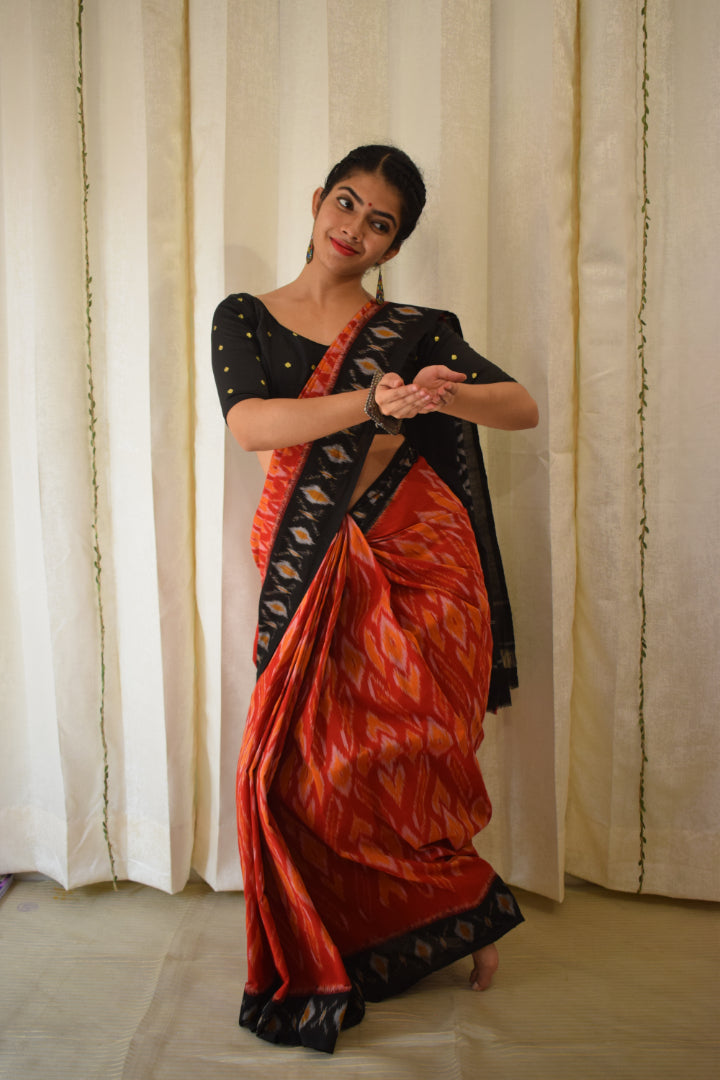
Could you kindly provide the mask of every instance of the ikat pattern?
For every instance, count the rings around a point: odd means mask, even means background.
[[[388,466],[356,502],[351,511],[351,515],[363,532],[367,532],[380,514],[391,497],[397,485],[418,459],[418,452],[406,441],[400,447]]]
[[[370,424],[364,423],[307,444],[274,451],[250,538],[255,560],[263,576],[255,659],[260,672],[269,660],[342,519],[373,434]],[[401,367],[418,332],[427,323],[427,313],[415,307],[368,302],[330,347],[306,385],[301,396],[308,397],[368,388],[374,375]]]
[[[301,471],[312,444],[301,445],[274,450],[268,475],[255,516],[251,536],[251,544],[256,564],[262,575],[265,576],[273,542],[295,482]],[[357,314],[328,349],[303,389],[301,397],[323,396],[333,391],[342,362],[350,345],[364,325],[379,308],[373,301],[369,301]],[[305,542],[310,542],[307,534],[303,534]]]
[[[495,877],[483,901],[473,909],[448,916],[418,930],[412,930],[348,958],[344,961],[351,984],[350,989],[342,994],[326,995],[311,994],[304,997],[275,1000],[271,992],[258,995],[245,993],[240,1015],[240,1023],[268,1041],[292,1045],[304,1045],[328,1052],[333,1050],[339,1032],[358,1024],[365,1015],[365,1001],[378,1002],[403,991],[425,976],[493,942],[523,921],[515,899],[499,877]]]
[[[258,681],[251,704],[238,771],[238,821],[246,898],[249,976],[241,1021],[265,1038],[332,1050],[340,1027],[361,1019],[364,999],[401,989],[426,973],[497,938],[520,920],[512,898],[473,849],[472,836],[490,820],[490,805],[475,754],[481,740],[492,653],[489,611],[473,529],[461,502],[421,457],[414,464],[397,454],[379,512],[372,490],[362,497],[374,510],[364,532],[353,514],[346,515]],[[490,896],[495,908],[473,916]]]

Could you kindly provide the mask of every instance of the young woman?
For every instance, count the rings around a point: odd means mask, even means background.
[[[249,975],[239,1021],[267,1040],[333,1051],[338,1032],[362,1020],[366,1000],[379,1001],[462,956],[472,956],[471,987],[486,990],[497,966],[496,940],[522,920],[511,892],[474,850],[471,837],[489,821],[490,806],[476,758],[485,710],[507,704],[516,681],[512,623],[475,425],[521,429],[537,424],[537,407],[526,390],[464,343],[453,314],[375,300],[362,286],[365,272],[394,258],[415,226],[426,199],[422,177],[408,156],[391,146],[365,146],[343,158],[312,198],[313,229],[306,264],[295,281],[261,297],[234,293],[218,306],[212,329],[213,364],[220,400],[230,430],[242,447],[259,453],[267,478],[252,530],[253,553],[263,579],[255,653],[258,673],[240,756],[237,785],[238,823],[246,902]]]

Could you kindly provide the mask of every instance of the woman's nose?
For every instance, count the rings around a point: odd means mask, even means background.
[[[362,227],[362,223],[360,215],[355,215],[351,218],[345,220],[343,230],[347,236],[355,239],[359,238]]]

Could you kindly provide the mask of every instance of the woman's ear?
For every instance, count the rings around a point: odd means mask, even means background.
[[[401,245],[399,245],[390,247],[386,253],[379,259],[377,265],[381,265],[394,258],[398,254]]]
[[[319,186],[315,191],[312,198],[312,213],[314,219],[316,217],[322,202],[323,188]]]

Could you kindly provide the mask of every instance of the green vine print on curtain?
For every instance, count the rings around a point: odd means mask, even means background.
[[[643,0],[641,12],[642,55],[643,59],[642,94],[642,202],[641,206],[642,224],[642,244],[640,298],[638,314],[638,354],[640,371],[638,475],[641,512],[639,542],[641,625],[639,668],[639,694],[638,713],[641,761],[640,765],[639,798],[640,846],[639,862],[638,893],[642,891],[645,873],[646,843],[645,806],[645,792],[647,756],[645,712],[645,662],[647,654],[647,611],[645,587],[645,572],[648,528],[645,443],[646,415],[648,392],[646,357],[646,327],[645,314],[647,302],[647,259],[649,224],[648,174],[647,169],[649,114],[648,31],[647,18],[648,0]]]
[[[92,533],[100,645],[100,693],[99,724],[103,755],[103,818],[102,825],[108,853],[113,887],[117,888],[114,855],[109,832],[108,818],[109,806],[109,775],[108,748],[105,726],[105,626],[103,610],[102,563],[99,536],[99,491],[97,461],[97,418],[94,385],[92,350],[92,278],[90,272],[88,210],[89,184],[88,176],[83,67],[83,0],[78,0],[77,17],[77,73],[78,119],[80,135],[83,195],[83,212],[85,283],[86,362],[88,397],[88,424],[91,461],[92,503],[91,529]]]

